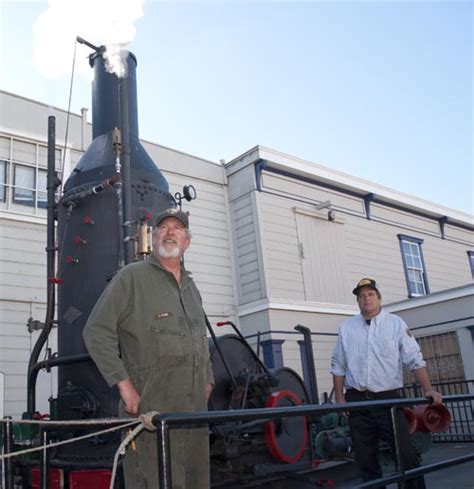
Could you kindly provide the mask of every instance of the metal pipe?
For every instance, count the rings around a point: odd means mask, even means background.
[[[294,329],[299,332],[303,334],[304,340],[304,346],[306,355],[307,369],[309,377],[310,388],[311,394],[311,399],[313,404],[319,404],[319,397],[316,372],[313,352],[311,336],[311,331],[309,328],[302,325],[297,325]]]
[[[119,91],[120,115],[120,119],[122,143],[121,163],[122,181],[123,213],[123,225],[124,229],[122,246],[124,246],[124,252],[125,264],[133,262],[133,246],[132,235],[130,227],[132,222],[131,176],[130,149],[129,107],[128,92],[128,76],[119,79],[118,87]]]
[[[400,439],[398,429],[398,423],[396,418],[397,414],[396,408],[392,407],[390,410],[393,431],[395,452],[395,466],[397,471],[402,475],[404,475],[404,468],[401,463],[401,452]],[[398,489],[405,489],[405,483],[403,479],[398,480]]]
[[[114,127],[113,136],[113,144],[115,156],[115,174],[118,179],[118,181],[115,187],[117,206],[117,233],[118,237],[117,241],[118,247],[117,253],[118,259],[118,269],[122,268],[125,264],[124,247],[124,235],[123,202],[123,198],[122,179],[120,158],[122,149],[121,134],[120,129]]]
[[[233,388],[236,389],[237,387],[237,383],[233,374],[225,358],[219,345],[218,346],[218,341],[207,316],[203,310],[203,312],[208,330],[212,338],[217,351],[228,374],[232,384]]]
[[[40,432],[40,438],[41,442],[44,447],[41,451],[40,460],[40,489],[49,489],[49,453],[47,445],[48,445],[49,439],[48,431],[41,429]]]
[[[61,365],[65,365],[79,363],[83,363],[88,361],[92,361],[91,357],[87,354],[76,355],[67,357],[53,358],[38,362],[30,367],[28,372],[27,387],[27,413],[22,414],[24,419],[31,419],[35,411],[36,395],[36,382],[39,371],[43,369],[47,369]],[[26,416],[30,414],[32,416]]]
[[[160,422],[157,428],[157,437],[158,459],[159,488],[163,489],[172,489],[172,479],[170,453],[170,432],[169,427],[164,420],[164,422]]]
[[[388,485],[397,482],[402,477],[405,479],[411,479],[428,473],[447,468],[474,460],[474,452],[469,454],[453,458],[439,462],[435,462],[430,464],[425,464],[419,467],[407,470],[403,475],[397,474],[368,481],[353,487],[353,489],[372,489],[380,488],[381,485]]]
[[[34,346],[29,360],[28,369],[28,373],[37,362],[42,349],[47,340],[53,325],[55,310],[55,284],[51,279],[55,277],[55,264],[56,258],[55,235],[55,215],[56,211],[55,192],[60,182],[57,177],[55,169],[55,157],[56,137],[55,116],[49,116],[48,121],[47,178],[47,245],[46,249],[47,255],[47,301],[46,316],[43,329]],[[36,387],[36,378],[34,384],[27,383],[27,401],[28,411],[22,416],[25,418],[32,418],[36,409],[34,392]],[[30,379],[29,373],[28,375],[28,383]]]
[[[10,454],[13,450],[13,440],[12,419],[10,416],[3,418],[6,420],[4,424],[3,433],[3,440],[4,454]],[[3,474],[5,486],[5,489],[14,489],[14,479],[13,462],[13,458],[8,458],[3,461]]]
[[[87,41],[81,37],[80,36],[76,36],[76,41],[81,44],[83,44],[95,51],[99,51],[101,48],[102,47],[98,47]]]

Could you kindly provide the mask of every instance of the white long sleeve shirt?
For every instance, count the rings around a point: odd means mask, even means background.
[[[404,321],[397,316],[388,313],[382,310],[378,315],[371,320],[371,324],[367,325],[361,313],[342,322],[339,331],[339,335],[333,352],[331,373],[337,376],[345,376],[345,388],[352,388],[362,391],[367,390],[375,392],[397,389],[403,386],[403,364],[412,370],[426,366],[419,345],[413,337]]]

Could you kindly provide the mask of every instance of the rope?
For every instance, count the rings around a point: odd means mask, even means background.
[[[156,411],[151,411],[131,420],[128,418],[123,419],[109,418],[100,420],[100,424],[118,424],[120,425],[78,437],[53,443],[10,453],[0,455],[0,461],[19,456],[41,451],[45,449],[61,446],[90,438],[96,436],[131,427],[136,425],[133,430],[129,429],[127,436],[123,439],[115,453],[113,463],[111,479],[109,489],[113,489],[115,481],[119,458],[125,454],[127,446],[131,443],[134,450],[136,449],[134,440],[140,433],[144,429],[151,431],[156,431],[156,427],[153,423],[153,419],[155,415],[160,414]],[[65,421],[27,420],[23,420],[17,423],[44,425],[50,424],[61,425],[66,425],[84,426],[97,424],[98,420]],[[14,422],[10,419],[0,419],[3,424]]]
[[[140,424],[133,429],[129,431],[127,435],[123,440],[116,451],[114,457],[112,473],[109,489],[113,489],[117,470],[119,457],[124,455],[127,447],[132,442],[132,448],[135,450],[134,440],[143,429],[147,429],[149,431],[156,431],[156,427],[153,423],[153,417],[159,413],[156,411],[152,411],[147,413],[146,413],[139,416]]]
[[[43,450],[46,448],[51,448],[73,443],[79,441],[87,439],[95,436],[104,434],[112,432],[120,429],[129,427],[134,425],[139,421],[135,420],[127,424],[118,426],[95,432],[85,435],[67,440],[60,441],[47,444],[32,448],[22,450],[0,455],[0,461],[18,456],[32,453]]]

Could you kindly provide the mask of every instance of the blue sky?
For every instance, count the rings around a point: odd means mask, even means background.
[[[138,90],[140,137],[214,161],[222,158],[228,161],[255,145],[260,144],[456,209],[473,213],[473,3],[469,1],[404,1],[208,2],[146,1],[143,6],[143,17],[135,22],[136,37],[130,48],[138,58]],[[32,65],[33,27],[40,13],[47,9],[47,1],[0,1],[1,30],[0,63],[0,88],[56,106],[68,108],[69,74],[53,79],[43,76]],[[78,74],[74,82],[72,110],[77,113],[83,106],[90,107],[90,80]],[[65,55],[63,61],[69,69],[73,59]],[[83,57],[76,62],[86,64]]]

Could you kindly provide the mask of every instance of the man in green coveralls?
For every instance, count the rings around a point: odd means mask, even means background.
[[[205,410],[214,381],[209,356],[205,317],[199,292],[190,274],[184,269],[181,258],[191,242],[187,213],[171,207],[158,215],[153,233],[153,253],[147,261],[130,264],[120,270],[104,291],[91,313],[83,334],[88,351],[110,387],[117,384],[121,398],[121,414],[137,415],[154,410],[161,412],[184,412]],[[172,430],[171,435],[171,450],[173,489],[209,489],[209,446],[207,428]],[[159,488],[157,462],[156,434],[144,430],[128,448],[124,460],[126,489],[155,489]]]

